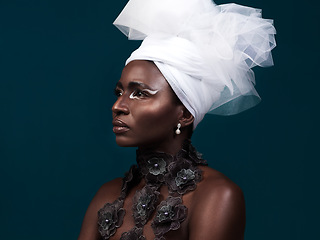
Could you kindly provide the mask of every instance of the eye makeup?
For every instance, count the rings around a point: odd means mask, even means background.
[[[130,94],[129,98],[132,99],[141,99],[141,97],[145,97],[150,95],[152,96],[156,94],[160,90],[141,89],[143,90],[135,90]]]

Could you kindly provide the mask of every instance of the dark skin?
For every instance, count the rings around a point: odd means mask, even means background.
[[[124,69],[115,91],[118,98],[112,108],[114,129],[117,145],[128,147],[135,147],[165,152],[174,155],[180,150],[183,142],[190,134],[193,117],[177,99],[170,87],[154,63],[141,60],[130,62]],[[244,238],[245,222],[245,204],[243,194],[240,188],[225,176],[217,171],[205,166],[200,167],[203,172],[203,180],[197,184],[197,189],[182,196],[183,203],[188,209],[188,215],[186,219],[178,230],[168,232],[165,236],[167,240],[185,239],[194,240],[240,240]],[[105,203],[112,202],[118,198],[120,194],[122,179],[118,178],[104,184],[98,191],[89,206],[84,218],[80,234],[78,240],[90,240],[99,239],[97,224],[98,220],[97,215],[98,210],[103,207]],[[131,190],[124,203],[125,215],[123,224],[109,240],[119,239],[122,233],[130,230],[134,225],[132,214],[132,200],[136,191],[142,189],[145,184],[144,179]],[[144,236],[149,240],[155,238],[151,226],[153,215],[144,228]],[[161,200],[166,199],[168,195],[168,190],[166,186],[162,186],[160,190],[161,194]],[[174,132],[178,123],[181,123],[181,134],[177,136]]]

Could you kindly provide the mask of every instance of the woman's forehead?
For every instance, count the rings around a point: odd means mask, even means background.
[[[126,65],[122,72],[121,79],[120,77],[119,84],[120,84],[124,87],[128,87],[131,85],[138,84],[140,83],[142,87],[144,85],[151,88],[154,88],[169,87],[168,83],[167,82],[159,70],[153,62],[142,60],[135,60]]]

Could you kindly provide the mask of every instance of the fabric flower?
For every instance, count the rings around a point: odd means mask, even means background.
[[[166,162],[161,158],[157,158],[155,157],[149,160],[147,166],[149,170],[149,173],[156,176],[160,174],[163,174],[166,170]]]
[[[180,194],[185,194],[186,192],[194,190],[196,188],[196,184],[201,181],[202,177],[201,172],[201,170],[194,166],[193,165],[190,161],[183,159],[177,159],[177,161],[176,162],[172,162],[168,167],[168,173],[165,178],[165,180],[168,185],[169,189],[171,193],[176,192]]]
[[[138,184],[141,179],[141,175],[137,166],[138,165],[132,165],[129,171],[125,173],[125,175],[123,179],[120,198],[123,199],[125,198],[129,190],[134,186]]]
[[[98,229],[103,239],[108,239],[115,234],[117,228],[121,226],[123,222],[124,214],[125,216],[125,210],[121,207],[123,207],[123,201],[117,200],[112,203],[109,203],[105,204],[103,208],[101,208],[98,212],[98,223],[99,227]]]
[[[98,212],[98,230],[103,240],[108,239],[114,235],[118,228],[122,225],[125,213],[123,207],[124,201],[129,191],[139,184],[144,177],[145,186],[140,190],[136,192],[133,198],[133,203],[132,210],[135,223],[135,227],[129,231],[122,234],[120,240],[145,240],[143,233],[143,227],[153,214],[160,195],[159,188],[164,185],[168,187],[170,193],[168,198],[160,203],[154,216],[151,226],[156,237],[155,240],[165,240],[164,234],[172,230],[177,230],[185,219],[187,215],[187,209],[182,203],[181,195],[196,188],[196,184],[202,179],[201,175],[202,171],[196,165],[206,165],[206,161],[202,159],[200,154],[194,148],[188,139],[183,144],[182,149],[174,156],[165,153],[137,150],[137,160],[138,166],[134,164],[124,176],[120,195],[118,199],[112,203],[107,203]]]
[[[161,202],[158,207],[157,210],[156,215],[151,225],[153,229],[155,235],[158,239],[162,237],[163,235],[171,230],[176,230],[180,227],[181,221],[182,223],[185,219],[187,215],[187,209],[183,204],[182,206],[182,201],[181,197],[173,197],[169,196],[166,200]]]
[[[159,222],[162,222],[168,220],[168,219],[172,219],[175,215],[174,210],[173,212],[173,207],[170,205],[167,205],[163,206],[159,209],[157,217]]]
[[[184,169],[180,170],[177,174],[177,177],[175,178],[175,182],[178,187],[179,187],[187,183],[187,182],[192,180],[195,179],[195,172],[190,169]]]
[[[166,168],[170,162],[172,162],[174,158],[170,155],[165,153],[157,152],[140,152],[138,149],[137,154],[137,159],[138,165],[141,170],[142,175],[146,176],[145,177],[146,182],[155,185],[161,185],[161,184],[164,180],[164,176],[167,171]]]
[[[158,200],[158,195],[160,194],[156,189],[155,187],[151,187],[147,185],[139,191],[137,191],[134,197],[133,202],[133,215],[136,225],[136,226],[140,227],[146,224],[146,223],[153,212],[155,208],[155,204]]]
[[[145,237],[143,235],[143,230],[144,229],[135,227],[129,231],[122,234],[120,240],[145,240]]]

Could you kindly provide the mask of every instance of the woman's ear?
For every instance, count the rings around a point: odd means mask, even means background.
[[[179,119],[180,124],[181,122],[181,127],[186,127],[190,125],[194,122],[194,118],[192,114],[183,106],[182,112],[183,110],[181,117]]]

